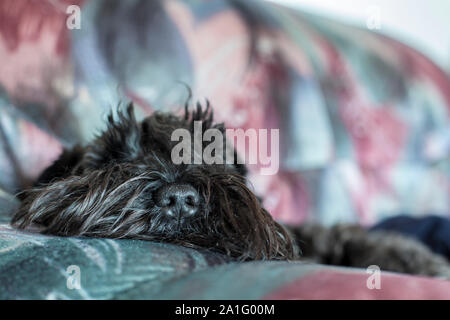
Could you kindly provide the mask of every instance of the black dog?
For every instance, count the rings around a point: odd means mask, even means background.
[[[261,205],[259,200],[247,186],[245,165],[233,164],[174,164],[171,158],[171,152],[176,143],[170,139],[174,129],[183,128],[194,132],[194,121],[201,121],[203,132],[212,127],[220,130],[225,138],[224,124],[213,124],[213,115],[208,103],[204,110],[198,103],[196,110],[189,112],[187,105],[184,116],[158,112],[138,123],[135,119],[131,103],[125,113],[120,112],[117,120],[109,115],[107,130],[87,146],[66,150],[54,164],[45,170],[33,188],[22,193],[22,205],[13,217],[12,224],[22,229],[35,225],[39,227],[41,233],[62,236],[74,236],[140,239],[172,243],[194,248],[202,248],[222,253],[239,260],[295,260],[299,259],[298,246],[303,250],[303,255],[321,263],[359,267],[378,265],[381,269],[402,272],[432,275],[450,276],[449,266],[444,258],[434,254],[418,242],[398,235],[381,232],[369,233],[362,228],[354,226],[337,226],[330,229],[308,224],[295,228],[284,227],[277,223]]]

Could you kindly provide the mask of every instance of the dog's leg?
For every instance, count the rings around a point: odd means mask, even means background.
[[[378,266],[381,270],[413,274],[450,278],[450,263],[442,256],[434,253],[420,242],[412,238],[397,233],[385,231],[376,231],[370,232],[362,227],[354,225],[338,225],[328,228],[313,224],[305,224],[299,227],[287,227],[295,238],[302,252],[302,257],[313,260],[319,263],[326,264],[364,268],[374,265]]]

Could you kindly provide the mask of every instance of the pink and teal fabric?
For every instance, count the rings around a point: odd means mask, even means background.
[[[400,214],[419,216],[430,214],[450,217],[450,80],[447,74],[419,52],[389,37],[262,1],[233,0],[149,1],[140,0],[58,1],[0,0],[0,202],[3,220],[0,242],[0,281],[2,297],[51,297],[90,298],[132,297],[135,291],[154,298],[163,291],[151,291],[137,270],[154,264],[153,256],[165,245],[121,241],[49,238],[15,231],[6,222],[15,204],[14,193],[31,183],[36,176],[58,156],[62,148],[85,142],[101,129],[105,115],[122,101],[134,100],[140,118],[156,110],[180,111],[187,95],[183,82],[192,87],[196,99],[208,98],[213,104],[216,118],[232,128],[280,129],[280,169],[277,175],[263,176],[252,166],[250,177],[254,189],[264,200],[265,207],[279,221],[296,224],[311,219],[329,225],[339,221],[353,222],[370,226],[386,218]],[[169,264],[180,273],[155,265],[152,275],[168,297],[175,297],[178,292],[191,292],[191,277],[205,277],[204,287],[198,287],[198,297],[223,293],[226,297],[285,298],[350,297],[361,288],[366,298],[449,298],[441,287],[449,284],[434,280],[383,274],[385,285],[381,291],[366,291],[364,270],[331,269],[294,263],[224,264],[217,274],[203,254],[170,247]],[[62,272],[72,257],[83,257],[88,276],[101,282],[99,293],[90,288],[82,295],[60,289]],[[81,29],[68,30],[66,8],[73,4],[81,6]],[[39,271],[29,295],[17,287],[26,277],[26,266],[31,262]],[[220,277],[250,278],[250,266],[259,266],[252,285],[247,291],[238,290],[239,281],[218,281]],[[348,282],[348,290],[316,291],[325,283],[320,279],[326,279],[338,288],[340,281]],[[106,273],[111,270],[123,276],[115,282]],[[121,258],[137,261],[116,267]],[[45,275],[50,264],[59,272]],[[412,284],[425,290],[408,290]],[[196,274],[197,267],[206,269]]]
[[[303,262],[262,262],[230,263],[222,256],[166,244],[161,244],[143,241],[127,240],[62,238],[39,235],[17,231],[6,225],[0,225],[0,299],[450,299],[450,281],[381,272],[378,282],[372,281],[373,274],[359,269],[327,267]],[[67,285],[74,275],[71,266],[79,267],[80,290]]]

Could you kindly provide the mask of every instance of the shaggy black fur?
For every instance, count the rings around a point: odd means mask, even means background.
[[[174,129],[185,128],[193,133],[194,121],[202,121],[202,129],[217,128],[225,134],[223,124],[213,124],[213,113],[208,105],[204,111],[198,103],[196,111],[190,112],[186,108],[185,115],[180,117],[167,113],[156,113],[139,123],[135,119],[131,103],[125,113],[120,112],[116,121],[111,114],[108,118],[108,129],[86,147],[67,151],[41,175],[35,187],[24,192],[21,206],[11,222],[21,229],[38,224],[42,233],[63,236],[75,236],[142,239],[180,244],[189,247],[212,249],[242,260],[257,259],[294,259],[296,255],[292,241],[285,229],[275,222],[246,185],[245,166],[239,165],[172,164],[171,150],[178,142],[171,141],[171,135]],[[163,207],[159,205],[156,196],[159,190],[170,185],[190,185],[197,191],[200,198],[198,212],[191,216],[179,216],[175,218],[166,214]]]
[[[214,250],[240,260],[295,260],[299,258],[297,245],[303,249],[303,255],[321,263],[359,267],[377,265],[384,270],[450,277],[449,265],[443,258],[432,253],[418,242],[401,236],[384,233],[369,233],[360,227],[350,226],[339,226],[329,229],[308,224],[297,228],[284,227],[274,221],[247,186],[245,165],[174,164],[171,159],[171,150],[177,142],[170,141],[174,129],[185,128],[193,133],[194,121],[202,121],[203,132],[209,128],[216,128],[225,134],[223,124],[214,124],[212,112],[208,104],[204,111],[198,103],[196,110],[189,112],[187,105],[184,116],[158,112],[140,122],[136,121],[131,103],[125,112],[118,112],[118,119],[108,116],[108,129],[86,146],[64,151],[60,158],[41,175],[35,186],[21,195],[22,203],[12,220],[12,224],[22,229],[37,225],[42,233],[63,236],[74,236],[142,239],[178,244],[189,247]],[[189,206],[195,206],[195,214],[171,216],[159,199],[168,188],[179,190],[189,188],[197,192],[195,201],[185,203]]]
[[[369,231],[361,226],[340,224],[327,228],[317,224],[305,223],[299,227],[291,228],[292,234],[297,240],[302,250],[302,256],[317,263],[352,267],[365,268],[374,265],[378,266],[381,270],[440,277],[450,279],[450,265],[445,257],[434,253],[419,241],[394,232],[386,231]]]

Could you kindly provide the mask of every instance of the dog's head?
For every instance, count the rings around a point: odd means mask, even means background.
[[[212,128],[223,134],[214,137],[224,137],[216,145],[227,146],[224,124],[214,124],[212,112],[208,105],[204,110],[198,104],[196,110],[189,112],[187,108],[183,116],[157,112],[140,122],[136,121],[131,104],[125,112],[119,112],[117,119],[109,115],[107,129],[90,144],[64,156],[69,159],[46,170],[65,172],[26,192],[22,205],[13,218],[13,224],[22,229],[34,224],[40,226],[43,233],[64,236],[76,236],[143,239],[179,244],[190,247],[212,249],[243,260],[256,259],[294,259],[295,251],[291,238],[283,228],[273,220],[247,185],[245,165],[236,163],[206,163],[202,156],[200,162],[195,160],[200,146],[203,151],[211,142],[196,138],[196,125],[201,124],[202,134]],[[180,151],[180,141],[174,141],[174,133],[178,128],[190,133],[189,148]],[[210,154],[215,157],[226,157],[226,147],[221,152],[215,150]],[[184,162],[174,161],[174,157],[184,156]],[[234,161],[237,157],[236,152],[232,150]],[[56,166],[65,166],[62,170]]]

